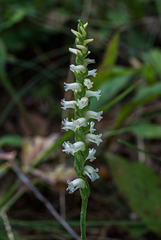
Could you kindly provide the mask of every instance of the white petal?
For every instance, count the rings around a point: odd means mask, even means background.
[[[66,154],[70,154],[74,155],[76,152],[80,151],[84,151],[85,150],[85,146],[84,142],[80,141],[78,141],[73,144],[68,141],[66,142],[65,142],[61,145],[65,148],[61,151],[68,153]]]
[[[87,78],[85,78],[84,81],[84,85],[89,89],[91,89],[93,86],[93,82],[91,82],[91,80]]]
[[[95,143],[98,147],[100,143],[104,141],[101,139],[102,135],[103,134],[98,134],[98,135],[90,133],[87,133],[85,137],[87,143]]]
[[[93,147],[92,150],[90,147],[89,149],[89,153],[86,159],[86,160],[90,160],[88,161],[92,162],[97,158],[93,155],[95,155],[96,151]]]
[[[86,93],[86,95],[84,96],[89,97],[96,97],[98,101],[100,99],[101,95],[100,96],[101,90],[93,91],[87,90]]]
[[[96,62],[95,61],[94,59],[86,58],[84,61],[84,63],[87,67],[88,64],[92,64]]]
[[[80,188],[85,188],[86,184],[84,180],[82,178],[78,178],[72,181],[68,181],[70,180],[67,181],[68,186],[66,190],[68,191],[69,189],[69,193],[73,193],[75,191]]]
[[[72,48],[69,48],[69,51],[74,54],[76,55],[79,54],[77,53],[82,54],[80,50]]]
[[[75,129],[77,129],[83,126],[83,127],[87,126],[87,122],[86,118],[82,118],[84,117],[80,118],[76,120],[74,120]]]
[[[73,121],[72,122],[68,121],[68,118],[67,118],[63,120],[62,123],[63,127],[61,128],[64,129],[66,131],[70,130],[75,131],[75,125]]]
[[[68,91],[69,90],[81,92],[82,88],[81,84],[77,83],[64,83],[64,87],[65,91]]]
[[[78,109],[82,109],[88,105],[88,98],[86,97],[84,97],[79,100],[77,100],[77,106],[80,108]]]
[[[88,76],[93,76],[94,78],[97,74],[96,72],[97,70],[98,69],[93,69],[93,70],[88,71]]]
[[[68,153],[66,154],[71,154],[72,152],[72,145],[68,140],[67,142],[65,142],[61,145],[65,148],[61,151]]]
[[[84,174],[85,174],[92,180],[90,181],[94,181],[99,178],[99,175],[96,173],[100,170],[98,168],[94,169],[94,168],[88,165],[87,164],[84,168]]]
[[[80,71],[84,73],[85,71],[86,73],[86,67],[83,65],[76,65],[76,66],[73,64],[70,65],[70,69],[72,72],[76,71]]]
[[[73,146],[72,154],[74,155],[76,152],[80,151],[84,151],[85,150],[85,146],[84,142],[80,141],[78,141],[74,143]]]
[[[89,132],[91,133],[93,133],[97,130],[94,128],[95,122],[91,121],[90,123],[90,127]]]
[[[88,119],[95,119],[99,121],[104,117],[100,116],[102,115],[103,111],[97,112],[89,110],[89,112],[88,110],[85,114],[85,117]]]
[[[75,109],[76,107],[77,102],[75,101],[65,101],[65,99],[62,99],[61,102],[62,107],[61,108],[65,110],[69,108]]]

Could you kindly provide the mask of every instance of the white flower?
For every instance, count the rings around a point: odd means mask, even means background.
[[[65,91],[68,91],[69,90],[81,92],[82,88],[81,84],[77,83],[66,83],[65,81],[64,86]]]
[[[78,53],[82,55],[81,51],[77,49],[73,48],[69,48],[69,51],[74,54],[77,55]]]
[[[97,112],[89,110],[90,111],[86,111],[85,116],[86,119],[95,119],[99,121],[103,118],[101,115],[103,112],[104,111]]]
[[[98,102],[99,98],[100,100],[101,94],[100,96],[101,90],[93,91],[87,90],[86,93],[86,95],[84,96],[89,97],[96,97]]]
[[[88,39],[84,40],[83,46],[84,45],[85,45],[93,41],[95,39]]]
[[[91,180],[92,182],[99,178],[99,175],[96,173],[100,170],[98,168],[94,169],[94,168],[88,165],[87,164],[84,168],[84,172],[83,173],[87,175]]]
[[[65,110],[69,108],[75,109],[77,104],[77,102],[75,101],[65,101],[65,99],[62,99],[61,102],[62,107],[61,108]]]
[[[86,72],[86,67],[83,65],[76,65],[72,64],[70,65],[70,69],[72,72],[76,71],[80,71],[84,73]]]
[[[96,72],[97,70],[98,69],[93,69],[93,70],[88,71],[88,76],[93,76],[94,78],[97,74]]]
[[[90,123],[90,127],[89,132],[91,133],[93,133],[97,130],[94,128],[95,122],[91,121]]]
[[[63,127],[61,128],[64,129],[66,131],[71,130],[75,132],[78,128],[87,126],[87,122],[86,118],[82,118],[84,117],[80,118],[76,120],[70,119],[73,121],[68,121],[68,118],[64,119],[62,122]]]
[[[66,154],[72,154],[72,148],[73,144],[71,144],[68,140],[67,142],[65,142],[61,145],[65,148],[61,151],[68,153]]]
[[[64,129],[66,131],[70,130],[75,131],[75,125],[73,121],[72,122],[68,121],[68,118],[67,118],[63,120],[62,123],[63,127],[61,128]]]
[[[75,36],[79,38],[80,37],[82,37],[82,35],[78,32],[72,29],[71,30],[71,31]]]
[[[66,190],[68,191],[69,189],[69,193],[73,193],[75,191],[80,188],[85,188],[86,184],[84,180],[81,178],[76,178],[75,180],[71,181],[68,180],[67,182],[68,186]]]
[[[84,97],[79,100],[77,100],[77,106],[80,108],[78,109],[82,109],[88,105],[88,98],[86,97]]]
[[[85,54],[89,51],[88,50],[87,47],[86,47],[82,45],[76,45],[76,47],[81,50],[82,50],[82,53]],[[79,50],[78,49],[78,51],[79,51]]]
[[[72,154],[75,155],[73,154],[79,151],[84,151],[85,150],[85,146],[84,142],[80,141],[78,141],[74,143],[73,146]]]
[[[90,133],[86,134],[85,138],[87,143],[95,143],[98,147],[100,143],[103,142],[101,138],[102,136],[102,134],[98,134],[98,135]]]
[[[90,81],[90,79],[86,78],[84,80],[84,85],[89,89],[91,89],[93,86],[93,82]]]
[[[84,64],[87,66],[89,64],[95,63],[95,60],[93,59],[87,58],[84,60]]]
[[[92,162],[97,158],[93,155],[95,155],[96,151],[93,147],[92,150],[90,147],[89,149],[89,153],[86,159],[86,160],[90,160],[88,161]]]
[[[85,150],[85,146],[84,142],[80,141],[78,141],[73,144],[68,141],[66,142],[65,142],[61,145],[65,148],[61,151],[68,153],[66,154],[70,154],[74,155],[76,152],[80,151],[84,151]]]
[[[84,128],[87,124],[87,122],[86,118],[82,118],[84,117],[80,118],[76,120],[74,120],[74,124],[75,130],[83,126]]]

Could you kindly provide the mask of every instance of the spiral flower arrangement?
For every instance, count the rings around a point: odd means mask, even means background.
[[[93,41],[93,39],[86,39],[87,34],[86,29],[88,23],[83,24],[81,20],[79,20],[78,23],[77,31],[71,29],[72,33],[76,36],[75,40],[76,48],[69,48],[70,52],[76,55],[76,65],[72,64],[70,66],[70,70],[74,73],[75,77],[75,83],[64,83],[64,87],[65,91],[70,90],[74,92],[74,97],[75,99],[71,101],[67,101],[64,99],[61,100],[62,109],[74,109],[74,118],[70,120],[67,118],[62,121],[63,128],[65,131],[72,130],[75,134],[75,143],[71,143],[68,141],[63,143],[63,152],[74,155],[74,167],[78,177],[72,181],[67,181],[68,186],[67,189],[71,194],[78,189],[80,189],[80,193],[82,200],[82,204],[80,221],[81,229],[81,236],[82,240],[86,240],[86,232],[85,228],[87,204],[88,198],[90,194],[90,190],[87,178],[88,177],[92,182],[99,178],[98,172],[98,168],[94,169],[88,162],[92,162],[97,158],[95,157],[96,149],[94,148],[89,148],[87,144],[93,143],[98,146],[102,141],[102,134],[95,134],[96,129],[94,128],[95,124],[94,120],[101,121],[103,111],[97,112],[89,110],[90,103],[90,99],[95,96],[98,101],[101,95],[101,90],[92,91],[93,83],[90,79],[90,76],[96,77],[96,69],[88,70],[88,65],[96,62],[94,61],[96,60],[88,58],[90,52],[88,49],[87,44]]]

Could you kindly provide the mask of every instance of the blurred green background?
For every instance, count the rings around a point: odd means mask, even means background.
[[[87,30],[89,38],[95,38],[89,46],[91,52],[90,57],[97,59],[94,68],[98,68],[98,74],[93,80],[95,89],[101,89],[102,95],[99,103],[92,98],[91,109],[104,111],[104,118],[97,126],[98,132],[103,132],[104,143],[97,150],[97,159],[94,163],[100,170],[100,179],[91,184],[91,195],[89,201],[87,216],[87,240],[110,240],[114,239],[127,240],[161,240],[161,167],[161,69],[161,0],[137,0],[133,1],[123,0],[81,0],[45,0],[0,0],[0,129],[0,240],[48,240],[75,239],[61,225],[61,221],[56,221],[46,207],[47,202],[43,204],[32,189],[33,185],[46,198],[75,231],[79,234],[80,193],[66,194],[66,179],[74,179],[73,158],[61,153],[61,144],[72,136],[72,133],[64,133],[61,129],[61,122],[64,117],[72,114],[72,112],[62,113],[60,102],[64,95],[64,81],[70,82],[74,81],[73,76],[69,71],[69,65],[75,61],[67,49],[74,46],[74,37],[70,29],[76,29],[78,19],[89,23]],[[28,186],[21,182],[26,175],[31,182]],[[11,226],[12,239],[6,226]],[[64,97],[71,99],[71,94],[67,93]],[[18,173],[13,167],[18,166]]]

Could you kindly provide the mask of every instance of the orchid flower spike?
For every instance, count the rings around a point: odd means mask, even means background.
[[[101,90],[92,90],[94,84],[93,79],[97,73],[97,69],[89,70],[88,67],[89,64],[94,64],[95,60],[88,57],[90,53],[88,48],[88,44],[92,42],[93,38],[89,39],[85,37],[87,37],[87,32],[86,30],[88,23],[83,24],[79,19],[77,31],[72,29],[71,31],[74,35],[76,37],[75,42],[76,43],[74,48],[69,48],[70,53],[74,54],[76,58],[75,64],[70,64],[70,70],[74,73],[75,81],[71,83],[64,83],[64,87],[65,91],[73,90],[74,99],[69,101],[62,99],[61,104],[63,110],[69,109],[73,109],[73,115],[71,119],[65,118],[62,122],[62,129],[66,131],[70,130],[74,132],[74,136],[75,142],[73,143],[67,141],[62,144],[63,148],[62,151],[73,156],[74,156],[74,168],[78,177],[72,181],[67,181],[68,186],[67,189],[69,193],[73,193],[79,188],[82,196],[86,196],[86,199],[88,199],[89,193],[89,185],[87,181],[89,177],[92,182],[99,178],[98,172],[98,168],[95,169],[91,166],[85,164],[88,162],[92,163],[96,158],[95,156],[96,152],[96,148],[89,148],[88,144],[95,143],[98,147],[102,141],[102,134],[95,134],[96,130],[95,125],[95,120],[99,121],[103,118],[102,115],[102,111],[98,112],[90,110],[89,109],[91,98],[94,97],[99,101],[101,96]]]

